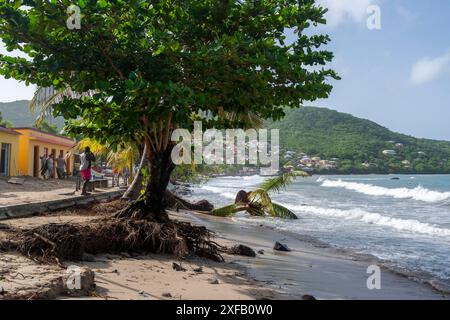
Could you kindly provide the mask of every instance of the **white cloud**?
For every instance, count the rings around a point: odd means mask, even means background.
[[[28,100],[32,98],[35,90],[35,85],[26,86],[24,82],[20,82],[11,78],[6,80],[3,76],[0,76],[0,102],[7,102],[17,100],[26,99]],[[26,57],[26,55],[15,52],[11,53],[6,50],[2,41],[0,39],[0,54],[5,54],[11,56],[19,56]]]
[[[437,79],[444,74],[450,72],[450,52],[438,57],[432,58],[426,57],[419,60],[412,66],[411,71],[410,78],[410,82],[415,85],[419,85],[427,83]]]
[[[327,26],[334,27],[346,22],[350,21],[356,23],[360,23],[367,19],[367,9],[369,6],[374,4],[374,0],[318,0],[318,4],[329,9],[325,16],[327,20]]]

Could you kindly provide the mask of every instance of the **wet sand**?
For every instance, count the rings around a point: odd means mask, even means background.
[[[252,247],[255,251],[264,250],[264,254],[258,254],[256,258],[236,259],[237,263],[246,267],[250,277],[284,295],[297,299],[306,293],[320,299],[450,299],[449,295],[444,295],[426,284],[419,283],[406,277],[395,273],[381,266],[381,290],[367,288],[367,280],[370,275],[367,271],[368,266],[379,263],[370,257],[358,258],[330,247],[326,247],[316,242],[300,240],[292,236],[259,226],[240,225],[230,219],[214,217],[193,213],[192,218],[196,223],[205,225],[209,228],[216,231],[220,240],[229,243],[241,243]],[[288,245],[292,252],[280,252],[272,250],[276,240]]]
[[[368,266],[378,262],[367,258],[357,258],[329,247],[325,247],[315,242],[302,240],[264,227],[239,224],[228,218],[217,218],[197,213],[181,212],[171,212],[172,218],[191,222],[198,225],[203,225],[216,232],[217,242],[223,245],[243,244],[251,247],[256,251],[264,250],[264,254],[259,254],[254,258],[225,255],[226,263],[218,263],[198,258],[191,258],[180,261],[171,256],[158,254],[130,253],[108,254],[93,256],[90,261],[76,262],[63,262],[67,265],[85,266],[94,271],[96,289],[83,299],[282,299],[302,299],[303,295],[311,295],[319,299],[450,299],[428,286],[414,281],[383,268],[381,272],[381,290],[369,290],[366,285],[368,275],[366,271]],[[66,269],[55,270],[55,266],[38,265],[34,262],[15,254],[0,253],[0,270],[2,274],[0,285],[10,291],[22,292],[42,291],[66,276]],[[1,223],[19,228],[28,228],[51,222],[65,222],[82,223],[99,217],[95,215],[73,214],[67,212],[10,220],[5,220]],[[293,250],[289,252],[274,251],[273,247],[275,240],[286,244]],[[173,262],[181,264],[185,271],[175,271],[172,266]],[[68,299],[66,295],[58,295],[52,298]],[[6,233],[0,227],[0,239]]]

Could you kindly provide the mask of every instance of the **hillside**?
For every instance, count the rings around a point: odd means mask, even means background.
[[[29,104],[29,100],[19,100],[17,101],[4,103],[0,101],[0,112],[2,115],[4,120],[8,120],[13,123],[14,127],[26,127],[33,126],[35,121],[35,117],[30,111],[28,106]],[[64,124],[63,119],[58,119],[50,118],[46,120],[50,123],[57,125],[58,128],[62,128]]]
[[[271,128],[279,128],[281,149],[285,152],[289,150],[295,152],[294,161],[298,159],[298,153],[304,153],[311,157],[317,156],[323,159],[339,158],[335,167],[328,171],[339,173],[393,172],[400,173],[437,173],[450,172],[450,142],[425,139],[420,139],[394,132],[371,121],[355,117],[351,115],[324,108],[308,107],[303,107],[296,110],[288,110],[285,118],[278,122],[267,124]],[[389,155],[383,154],[383,150],[394,150],[395,154]],[[318,167],[315,171],[323,171]]]

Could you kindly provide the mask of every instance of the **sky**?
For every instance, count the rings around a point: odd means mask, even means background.
[[[330,65],[343,79],[333,82],[334,88],[328,99],[313,102],[308,104],[330,108],[374,121],[395,131],[425,138],[450,140],[450,1],[446,0],[316,0],[322,5],[329,8],[327,15],[327,25],[318,27],[315,32],[328,33],[333,41],[326,48],[334,52],[335,58]],[[7,80],[0,76],[0,102],[5,102],[22,99],[31,99],[34,90],[33,86],[28,87],[11,79]],[[366,24],[369,18],[371,22],[380,20],[380,29],[369,29]],[[374,9],[379,8],[379,20],[374,20]],[[0,53],[6,52],[0,42]]]

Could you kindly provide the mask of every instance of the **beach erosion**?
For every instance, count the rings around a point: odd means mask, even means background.
[[[248,246],[259,253],[254,257],[248,257],[224,254],[225,262],[220,263],[196,257],[180,260],[170,255],[138,253],[124,253],[95,255],[84,261],[66,262],[64,264],[90,268],[95,274],[95,291],[75,299],[145,299],[178,300],[191,299],[238,300],[257,299],[261,300],[284,299],[304,299],[305,295],[322,299],[448,299],[448,296],[435,290],[431,286],[417,282],[383,268],[381,270],[381,289],[369,290],[367,286],[367,267],[378,262],[370,257],[356,257],[307,238],[303,239],[270,228],[248,224],[243,225],[229,218],[214,217],[194,212],[181,211],[170,213],[172,219],[190,222],[196,225],[203,225],[215,232],[215,241],[226,246],[241,244]],[[13,253],[0,253],[0,269],[6,272],[0,284],[5,292],[14,292],[23,298],[37,297],[41,298],[74,299],[63,293],[50,288],[58,277],[67,277],[66,271],[53,266],[39,264]],[[19,228],[30,228],[46,223],[85,223],[97,216],[52,213],[43,215],[19,219],[5,220],[1,223]],[[288,245],[291,251],[281,252],[272,249],[276,240]],[[8,278],[14,274],[22,274],[23,277]],[[182,268],[175,271],[174,263]]]
[[[448,295],[435,289],[430,285],[383,267],[375,257],[352,254],[346,251],[337,249],[313,239],[280,231],[257,224],[240,224],[230,219],[207,216],[202,214],[186,213],[190,220],[197,224],[202,224],[215,232],[219,241],[229,244],[244,244],[258,251],[263,250],[263,254],[259,254],[254,258],[236,258],[233,262],[246,268],[247,276],[262,285],[272,289],[280,299],[302,299],[304,295],[313,296],[317,299],[405,299],[409,300],[428,299],[450,299]],[[367,272],[367,267],[379,264],[381,271],[381,289],[368,289],[367,281],[371,274]],[[288,252],[283,252],[272,250],[276,241],[286,244],[292,250]]]

